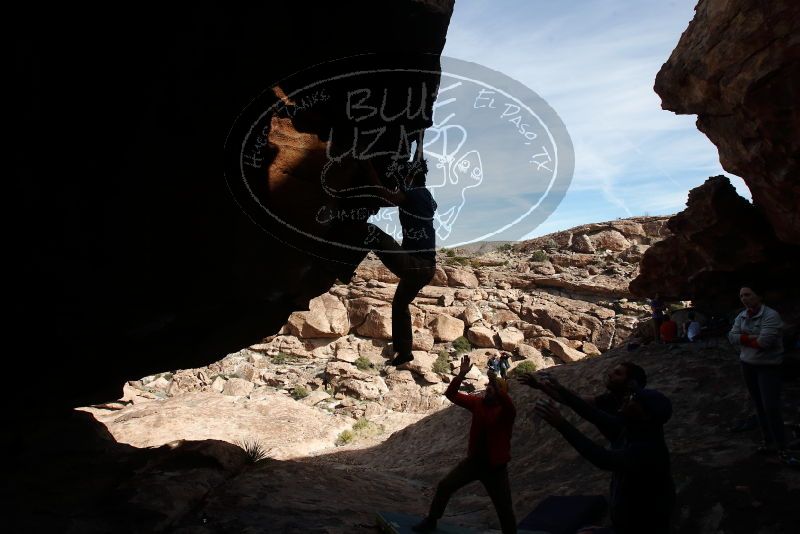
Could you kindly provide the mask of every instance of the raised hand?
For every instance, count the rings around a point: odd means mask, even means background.
[[[469,356],[468,355],[464,355],[461,360],[461,364],[459,374],[463,378],[469,372],[473,365]]]
[[[518,381],[534,389],[541,390],[543,386],[534,373],[525,373],[517,378]]]
[[[565,389],[557,380],[550,375],[542,372],[539,377],[531,373],[525,373],[519,379],[519,381],[535,389],[537,389],[543,392],[553,399],[559,402],[563,402],[563,397],[560,392]]]

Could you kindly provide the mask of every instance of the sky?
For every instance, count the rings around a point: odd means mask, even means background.
[[[571,185],[560,205],[546,220],[534,228],[521,228],[520,238],[527,239],[582,224],[632,216],[673,214],[683,209],[689,190],[703,183],[708,176],[726,174],[742,196],[751,197],[742,180],[722,170],[716,148],[694,125],[695,116],[679,116],[661,109],[660,99],[653,90],[655,76],[692,18],[696,0],[572,0],[568,2],[529,0],[457,0],[443,55],[481,64],[519,81],[543,98],[556,112],[566,126],[574,146],[575,168]],[[478,215],[470,217],[473,224],[484,224]],[[480,154],[484,160],[491,159],[491,151]],[[512,201],[513,191],[507,191],[505,201]]]

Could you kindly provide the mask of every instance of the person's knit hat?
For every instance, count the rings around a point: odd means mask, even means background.
[[[672,405],[670,400],[663,394],[655,390],[646,388],[637,391],[635,399],[652,419],[653,421],[663,425],[671,418],[672,412]]]

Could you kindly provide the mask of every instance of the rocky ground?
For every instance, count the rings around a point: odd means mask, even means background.
[[[377,431],[349,444],[307,449],[305,453],[288,454],[282,442],[311,441],[339,429],[336,415],[324,414],[275,392],[261,404],[245,398],[200,392],[164,400],[143,400],[125,410],[91,409],[111,432],[90,423],[87,412],[76,412],[72,422],[56,429],[43,418],[24,433],[23,450],[30,451],[9,468],[10,478],[24,483],[14,488],[20,500],[11,503],[25,523],[14,531],[235,533],[246,532],[374,532],[373,512],[387,509],[419,514],[426,508],[437,480],[465,453],[469,420],[467,412],[451,405],[427,415],[407,414],[405,423],[381,429],[380,415],[374,421]],[[741,381],[735,352],[722,337],[699,345],[645,345],[634,351],[614,347],[602,355],[549,369],[561,382],[581,392],[601,391],[604,371],[621,360],[632,360],[646,368],[652,386],[668,394],[674,403],[674,415],[666,427],[678,492],[675,533],[784,534],[797,531],[796,503],[800,497],[800,473],[755,453],[759,431],[734,434],[728,428],[749,414],[749,404]],[[510,390],[519,411],[512,443],[511,478],[515,509],[520,518],[550,494],[604,494],[609,475],[598,471],[566,445],[558,434],[532,416],[532,407],[539,394],[514,382]],[[177,419],[190,419],[192,401],[204,407],[204,395],[218,400],[220,414],[193,425],[234,437],[237,426],[253,427],[237,435],[263,439],[268,457],[257,462],[231,441],[205,438],[201,432],[157,447],[140,447],[154,436],[179,426]],[[452,501],[447,513],[449,521],[486,530],[498,527],[490,503],[479,484],[465,487]],[[786,423],[799,424],[800,386],[796,365],[787,376],[784,396]],[[246,415],[247,404],[262,410],[260,417]],[[169,404],[183,398],[185,412]],[[600,441],[599,435],[584,424],[582,428]],[[125,427],[138,420],[139,432]],[[120,442],[141,440],[136,447]]]
[[[454,372],[460,352],[468,352],[478,365],[465,384],[470,391],[483,386],[487,359],[501,350],[513,351],[513,367],[522,363],[540,369],[595,356],[626,341],[640,319],[648,317],[646,305],[628,299],[627,283],[638,274],[638,262],[646,248],[663,238],[665,218],[645,217],[586,225],[517,244],[490,243],[439,252],[437,272],[431,284],[422,290],[412,306],[415,360],[401,369],[386,366],[391,350],[391,302],[398,279],[373,256],[362,262],[350,284],[339,284],[310,302],[308,311],[294,312],[277,335],[201,369],[174,370],[127,383],[123,403],[108,407],[123,409],[112,414],[96,413],[118,440],[137,446],[161,445],[173,439],[247,439],[248,424],[196,428],[195,422],[182,414],[203,412],[202,421],[217,411],[223,419],[236,409],[244,422],[271,409],[292,397],[299,399],[298,418],[312,408],[329,416],[316,433],[270,447],[278,457],[303,454],[325,443],[333,443],[341,429],[361,417],[384,417],[389,428],[408,420],[403,414],[425,414],[444,407],[442,393]],[[138,431],[136,426],[159,419],[158,430]],[[190,398],[192,409],[183,407]]]
[[[486,360],[503,349],[514,352],[513,366],[548,368],[566,384],[584,391],[601,390],[604,370],[626,358],[646,367],[654,385],[674,398],[675,415],[667,428],[679,491],[678,532],[779,534],[792,531],[786,519],[800,492],[800,475],[753,453],[757,434],[729,434],[728,427],[748,412],[734,352],[723,338],[700,345],[645,346],[631,353],[622,345],[648,313],[644,303],[630,301],[625,285],[636,275],[642,251],[663,237],[663,218],[641,218],[580,227],[516,245],[499,243],[441,253],[436,279],[414,301],[415,361],[401,368],[387,366],[391,299],[396,281],[374,258],[363,262],[351,284],[336,286],[310,303],[308,311],[294,313],[279,333],[204,368],[169,371],[126,383],[123,399],[78,410],[62,429],[45,423],[20,434],[20,449],[33,451],[13,468],[26,472],[16,496],[36,496],[18,504],[26,528],[75,532],[372,532],[375,510],[424,511],[436,482],[465,452],[468,415],[442,397],[461,353],[468,352],[477,364],[464,383],[468,392],[484,387]],[[519,519],[548,494],[604,494],[608,477],[579,458],[558,436],[531,416],[535,392],[514,384],[511,391],[519,410],[510,472]],[[484,529],[498,528],[490,503],[477,484],[463,490],[447,509],[451,521]],[[796,378],[787,389],[787,417],[795,419],[800,395]]]
[[[653,386],[673,398],[674,415],[666,430],[672,454],[679,502],[675,517],[677,532],[710,533],[792,533],[800,523],[790,515],[800,492],[800,473],[754,453],[758,433],[732,434],[728,428],[749,412],[744,390],[741,384],[736,356],[723,339],[700,346],[683,345],[671,347],[650,345],[633,352],[615,348],[602,357],[551,369],[562,382],[583,392],[601,391],[604,370],[622,360],[632,359],[647,369]],[[344,449],[289,463],[270,461],[257,465],[207,500],[199,515],[208,523],[208,532],[256,531],[263,524],[279,525],[279,530],[346,532],[371,530],[373,511],[388,508],[416,514],[425,511],[435,484],[465,453],[469,417],[462,409],[451,407],[425,418],[369,448]],[[519,412],[514,432],[510,469],[515,508],[520,518],[549,494],[602,494],[607,490],[608,476],[581,459],[553,430],[532,416],[532,406],[539,394],[514,382],[511,391]],[[447,515],[452,522],[484,529],[499,528],[491,505],[479,484],[472,484],[452,499]],[[786,390],[787,415],[795,414],[800,400],[800,384],[795,380]],[[243,518],[236,512],[249,504],[252,515]],[[599,435],[584,423],[581,427],[600,441]],[[197,524],[195,518],[186,518],[183,525]]]

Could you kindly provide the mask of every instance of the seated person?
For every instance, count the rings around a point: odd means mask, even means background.
[[[690,342],[694,342],[700,337],[701,331],[701,326],[699,322],[695,319],[695,312],[688,312],[688,319],[684,326],[686,339]]]
[[[659,330],[661,342],[666,343],[672,343],[676,341],[677,337],[677,325],[672,319],[669,313],[665,313],[663,322],[660,326]]]

